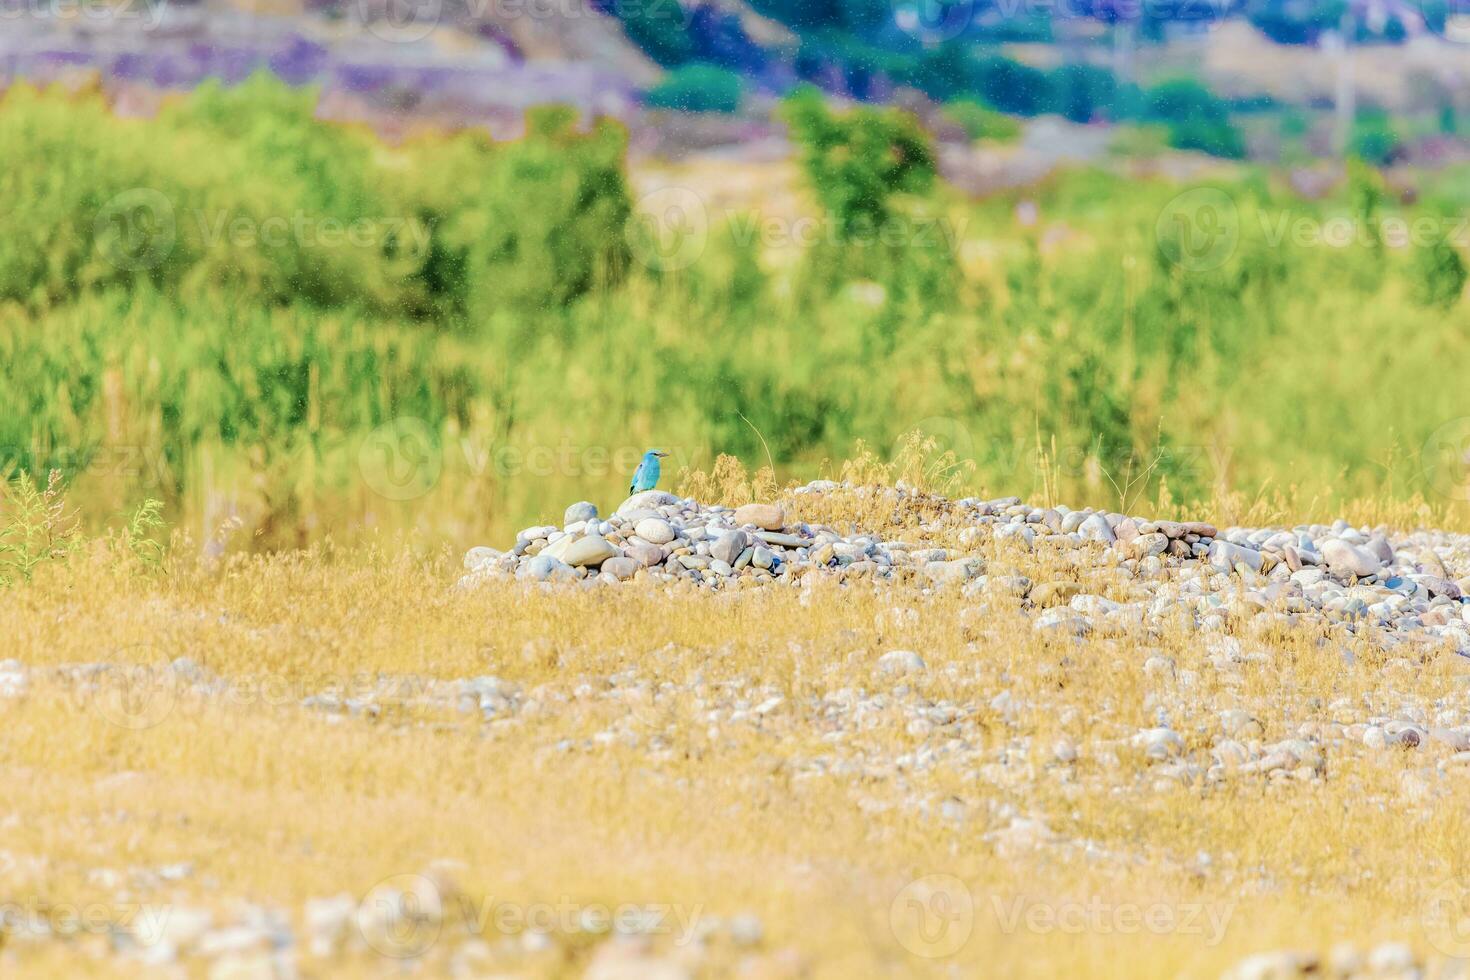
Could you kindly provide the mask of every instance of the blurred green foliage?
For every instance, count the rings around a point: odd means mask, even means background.
[[[999,143],[1008,143],[1017,140],[1021,133],[1021,125],[1016,119],[994,110],[975,99],[961,99],[944,106],[944,115],[963,129],[971,140]]]
[[[730,114],[739,110],[743,95],[743,84],[739,75],[727,69],[708,64],[690,64],[672,70],[663,81],[647,92],[644,102],[651,107],[688,112],[705,112]]]
[[[1392,248],[1371,232],[1339,245],[1297,238],[1292,221],[1351,218],[1355,228],[1452,212],[1456,183],[1418,207],[1398,205],[1366,167],[1336,196],[1304,202],[1251,171],[1218,186],[1233,220],[1180,203],[1180,186],[1082,170],[971,202],[936,180],[934,153],[919,126],[893,109],[835,112],[807,94],[785,106],[817,210],[812,240],[780,247],[709,206],[710,226],[685,264],[651,263],[632,237],[622,134],[608,125],[581,131],[562,109],[535,114],[524,139],[500,144],[470,133],[385,146],[363,132],[314,120],[311,98],[255,81],[240,90],[203,90],[151,120],[117,120],[98,99],[11,90],[0,110],[0,470],[66,474],[88,514],[107,518],[151,496],[201,528],[222,512],[259,513],[256,541],[269,547],[398,517],[460,540],[551,517],[577,497],[615,504],[628,479],[621,465],[652,445],[674,452],[669,473],[727,451],[760,463],[768,447],[783,475],[813,476],[862,440],[884,451],[914,427],[940,429],[976,467],[976,492],[1035,494],[1042,480],[1036,445],[1055,443],[1056,488],[1066,502],[1117,506],[1107,477],[1152,463],[1149,480],[1182,500],[1289,480],[1334,494],[1408,495],[1426,488],[1414,454],[1434,428],[1463,414],[1457,379],[1470,370],[1464,262],[1447,234],[1437,247]],[[407,502],[384,495],[362,450],[372,434],[408,419],[433,434],[434,480]],[[1216,262],[1182,268],[1162,254],[1157,236],[1182,224],[1196,236],[1225,236]],[[336,241],[322,227],[400,218],[399,236]],[[287,217],[286,237],[212,234],[220,218],[254,227]],[[162,199],[175,216],[173,239],[138,218]]]
[[[526,139],[498,148],[473,133],[425,140],[394,151],[354,128],[322,125],[314,118],[316,95],[260,76],[234,89],[206,86],[152,120],[117,119],[94,93],[69,96],[16,86],[0,100],[0,191],[9,203],[0,214],[0,298],[41,310],[101,288],[150,286],[189,298],[219,289],[241,290],[265,303],[364,308],[412,317],[460,312],[481,316],[500,310],[563,304],[624,274],[627,249],[621,237],[629,206],[621,168],[626,135],[610,124],[580,135],[572,112],[554,107],[531,112]]]
[[[1400,139],[1388,114],[1384,110],[1370,109],[1359,112],[1353,123],[1349,138],[1348,150],[1354,156],[1369,164],[1379,166],[1388,165],[1400,149]]]

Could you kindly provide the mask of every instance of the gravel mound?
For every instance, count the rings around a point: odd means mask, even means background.
[[[1385,528],[1355,528],[1345,522],[1251,529],[1162,520],[1102,511],[1030,506],[1015,498],[945,500],[904,488],[861,488],[821,480],[797,489],[782,504],[752,504],[737,508],[706,505],[657,490],[633,495],[604,519],[588,501],[569,506],[562,527],[527,527],[507,552],[479,546],[466,554],[463,587],[500,580],[596,587],[627,582],[688,583],[715,591],[772,585],[805,586],[823,578],[850,585],[892,583],[931,589],[957,588],[967,596],[1010,595],[1034,615],[1034,627],[1078,636],[1179,625],[1211,631],[1243,619],[1257,632],[1318,621],[1386,634],[1387,642],[1452,643],[1457,651],[1470,656],[1470,536],[1430,531],[1396,534]],[[828,493],[876,502],[910,516],[901,541],[793,520],[789,511]]]

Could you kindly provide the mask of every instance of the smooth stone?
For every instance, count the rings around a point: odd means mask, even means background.
[[[724,562],[728,565],[733,565],[740,555],[750,544],[750,537],[745,531],[737,529],[724,532],[711,546],[710,553],[712,557]]]
[[[1418,579],[1418,584],[1423,586],[1432,596],[1442,595],[1453,600],[1461,598],[1463,593],[1459,586],[1454,582],[1442,577],[1432,576],[1423,576]]]
[[[615,556],[603,561],[600,569],[602,573],[611,575],[620,581],[626,580],[632,577],[643,566],[636,558]]]
[[[878,663],[879,669],[886,674],[908,674],[922,672],[926,666],[919,654],[913,651],[905,650],[891,650],[879,657]]]
[[[1118,542],[1126,545],[1138,538],[1141,532],[1136,521],[1130,517],[1119,521],[1112,527]]]
[[[811,539],[793,534],[762,530],[755,532],[754,537],[767,544],[790,548],[801,547],[811,543]]]
[[[996,541],[1017,539],[1028,549],[1032,546],[1036,536],[1036,532],[1029,524],[1007,524],[998,526],[995,532]]]
[[[736,509],[733,520],[736,525],[753,525],[758,528],[769,531],[779,531],[784,527],[785,514],[779,505],[753,503],[744,505]]]
[[[632,542],[625,547],[625,555],[639,563],[644,567],[654,567],[664,560],[664,550],[659,546],[642,542]]]
[[[1296,547],[1289,544],[1283,547],[1283,558],[1286,565],[1291,573],[1299,572],[1303,566],[1302,560]]]
[[[567,553],[579,537],[574,535],[562,535],[543,549],[539,554],[564,561]]]
[[[930,561],[924,567],[924,574],[937,584],[962,584],[977,576],[984,566],[978,559],[958,559],[950,561]]]
[[[1443,579],[1448,579],[1449,575],[1439,557],[1430,548],[1424,548],[1417,554],[1417,564],[1424,573]]]
[[[1339,576],[1352,575],[1364,577],[1374,574],[1378,571],[1380,564],[1378,556],[1366,548],[1354,545],[1339,539],[1329,539],[1322,544],[1321,552],[1330,570]]]
[[[1100,514],[1094,514],[1083,521],[1076,529],[1084,541],[1089,541],[1110,544],[1117,540],[1115,532],[1104,516]]]
[[[539,581],[568,580],[576,578],[572,567],[553,557],[540,554],[522,563],[517,571],[517,578]]]
[[[615,513],[619,515],[625,515],[636,510],[651,509],[677,504],[680,500],[673,494],[658,490],[649,490],[634,494],[621,503]]]
[[[1211,565],[1223,571],[1229,572],[1234,570],[1238,564],[1243,564],[1253,572],[1261,571],[1264,559],[1261,552],[1251,548],[1217,539],[1208,547],[1208,558]]]
[[[465,569],[472,571],[499,558],[502,554],[495,549],[484,546],[472,547],[466,554],[463,563]]]
[[[1068,608],[1046,608],[1036,619],[1033,624],[1033,630],[1040,632],[1052,630],[1081,637],[1090,631],[1091,625],[1085,617]]]
[[[1143,533],[1131,541],[1129,548],[1132,555],[1139,558],[1161,555],[1168,548],[1169,538],[1161,532]]]
[[[582,501],[570,505],[564,513],[563,522],[563,527],[580,522],[586,523],[596,520],[598,516],[598,509],[592,502]]]
[[[676,536],[674,529],[668,522],[660,518],[645,518],[637,523],[634,528],[634,533],[645,541],[655,545],[662,545],[673,541]]]
[[[1071,599],[1083,593],[1083,586],[1078,583],[1066,581],[1052,581],[1040,583],[1032,588],[1030,594],[1031,600],[1035,606],[1042,607],[1065,606]]]
[[[560,530],[553,526],[537,526],[524,529],[517,534],[517,543],[528,543],[538,539],[544,539],[549,535]]]
[[[1160,533],[1164,533],[1168,538],[1173,539],[1182,538],[1186,532],[1184,524],[1178,522],[1161,520],[1154,523]]]
[[[768,548],[757,546],[752,549],[750,564],[756,568],[765,569],[771,568],[774,563],[774,555]]]
[[[617,550],[611,543],[599,536],[594,535],[580,538],[573,541],[560,557],[568,565],[574,567],[582,566],[591,567],[599,565],[618,554]]]

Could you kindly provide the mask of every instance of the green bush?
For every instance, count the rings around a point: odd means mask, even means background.
[[[1060,500],[1117,507],[1104,477],[1163,451],[1149,479],[1183,501],[1287,480],[1337,495],[1406,496],[1424,485],[1416,467],[1395,463],[1462,410],[1454,380],[1470,369],[1464,260],[1450,248],[1394,250],[1371,238],[1334,247],[1296,242],[1290,221],[1342,218],[1371,229],[1394,204],[1376,171],[1356,165],[1347,189],[1322,202],[1288,198],[1259,172],[1221,186],[1231,224],[1176,185],[1084,169],[973,201],[943,192],[926,136],[908,115],[871,107],[836,113],[809,92],[783,108],[822,216],[814,240],[781,252],[748,225],[717,221],[691,265],[665,272],[629,261],[624,135],[612,125],[578,131],[566,110],[535,114],[525,138],[504,145],[472,132],[385,147],[352,130],[312,121],[300,96],[264,86],[247,100],[232,90],[207,91],[151,120],[115,120],[96,100],[12,90],[0,109],[0,472],[42,483],[59,468],[89,522],[102,523],[151,496],[203,540],[223,513],[258,514],[256,544],[279,547],[397,517],[459,541],[554,516],[550,501],[621,499],[629,474],[620,461],[658,444],[697,466],[720,450],[762,460],[768,444],[783,477],[811,477],[862,440],[882,448],[927,419],[964,434],[980,493],[1036,493],[1036,443],[1058,442]],[[165,188],[175,209],[228,207],[254,219],[296,208],[313,217],[399,213],[428,229],[429,245],[408,264],[379,248],[213,245],[184,223],[162,262],[136,269],[98,261],[104,249],[152,242],[94,225],[108,199],[136,187]],[[384,497],[363,446],[404,424],[431,439],[437,467],[421,498]],[[1200,267],[1170,261],[1159,240],[1181,233],[1230,233],[1226,250]],[[1460,211],[1465,181],[1446,174],[1403,218]],[[1015,220],[1022,199],[1036,205],[1046,232]]]
[[[1112,72],[1104,68],[1085,64],[1068,64],[1056,70],[1052,77],[1052,88],[1055,93],[1057,111],[1072,122],[1087,123],[1112,110],[1117,98],[1117,84]]]
[[[1416,298],[1424,305],[1441,309],[1449,309],[1458,304],[1464,292],[1468,275],[1463,257],[1454,245],[1440,238],[1429,246],[1415,249],[1414,279]]]
[[[1182,78],[1163,82],[1146,92],[1148,119],[1160,122],[1169,129],[1170,144],[1177,149],[1195,150],[1226,158],[1242,158],[1245,153],[1244,141],[1239,131],[1230,120],[1228,106],[1202,83],[1194,79]]]
[[[1013,118],[989,108],[977,100],[963,99],[948,104],[944,108],[945,116],[964,130],[971,140],[1004,143],[1014,142],[1021,135],[1021,124]]]
[[[1381,110],[1366,110],[1359,113],[1353,123],[1349,137],[1349,153],[1361,160],[1375,166],[1384,166],[1391,162],[1398,152],[1400,141],[1388,113]]]
[[[819,94],[808,88],[788,98],[780,112],[800,150],[802,164],[808,180],[844,239],[874,235],[895,218],[895,196],[928,190],[936,176],[936,162],[926,134],[911,116],[893,109],[855,108],[842,115],[833,113]]]
[[[741,78],[733,72],[710,64],[690,64],[675,69],[646,95],[645,102],[650,107],[688,112],[729,114],[738,111],[743,95]]]
[[[525,312],[558,308],[597,289],[614,285],[626,274],[629,258],[625,234],[632,206],[622,169],[627,134],[613,122],[599,122],[587,136],[577,133],[575,111],[550,106],[528,112],[526,137],[504,147],[470,141],[448,156],[430,152],[423,157],[435,195],[426,220],[442,240],[444,277],[458,309],[477,322],[503,312]]]
[[[190,296],[218,289],[240,290],[270,304],[304,303],[327,308],[366,307],[389,313],[442,317],[562,304],[624,274],[627,253],[622,234],[630,204],[621,169],[626,136],[609,122],[580,135],[567,109],[531,112],[525,139],[498,146],[473,133],[431,138],[394,152],[354,129],[320,123],[314,118],[315,92],[297,92],[263,75],[235,89],[207,85],[154,120],[118,120],[96,96],[69,97],[16,86],[0,102],[0,192],[9,203],[0,213],[0,297],[41,309],[98,289],[144,286]]]
[[[695,45],[687,30],[685,11],[678,0],[613,0],[613,12],[621,21],[628,37],[659,65],[670,68],[683,64],[694,56]]]

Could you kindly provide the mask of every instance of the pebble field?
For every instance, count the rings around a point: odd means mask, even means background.
[[[1263,529],[1227,526],[819,482],[761,503],[721,508],[653,490],[602,514],[586,501],[568,507],[561,527],[528,527],[507,550],[476,546],[462,561],[379,553],[244,558],[147,579],[81,563],[52,571],[0,604],[0,633],[12,639],[0,671],[0,969],[8,975],[275,977],[424,975],[616,978],[930,976],[1442,977],[1464,975],[1470,890],[1462,855],[1470,808],[1470,536],[1339,523]]]

